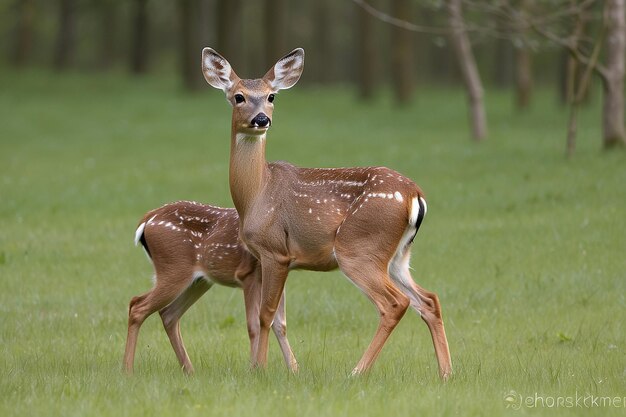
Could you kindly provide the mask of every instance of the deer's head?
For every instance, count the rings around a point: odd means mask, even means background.
[[[233,108],[233,127],[237,133],[253,136],[264,135],[272,124],[273,103],[275,95],[280,90],[290,88],[298,82],[304,67],[304,50],[299,47],[282,58],[260,79],[240,79],[236,74],[227,60],[211,48],[204,48],[202,54],[202,69],[205,78],[210,85],[224,91],[227,99]]]

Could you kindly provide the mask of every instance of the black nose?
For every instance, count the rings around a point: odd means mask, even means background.
[[[266,127],[272,124],[268,116],[263,113],[259,113],[252,119],[251,124],[254,127]]]

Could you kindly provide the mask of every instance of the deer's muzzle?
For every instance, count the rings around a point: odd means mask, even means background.
[[[257,114],[251,121],[251,127],[263,128],[267,128],[271,126],[271,121],[269,117],[265,114],[261,112],[261,113]]]

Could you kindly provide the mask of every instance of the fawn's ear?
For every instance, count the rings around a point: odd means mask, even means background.
[[[239,80],[228,61],[211,48],[205,47],[202,52],[202,70],[205,78],[208,83],[215,88],[220,89],[226,92]]]
[[[279,60],[266,74],[263,79],[271,85],[272,89],[276,91],[290,88],[297,83],[304,69],[304,50],[301,48],[297,48]]]

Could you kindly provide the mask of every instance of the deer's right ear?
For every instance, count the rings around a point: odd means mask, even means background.
[[[233,71],[229,62],[214,50],[211,48],[205,47],[202,52],[202,70],[205,78],[208,83],[215,88],[220,89],[226,92],[233,86],[238,77]]]

